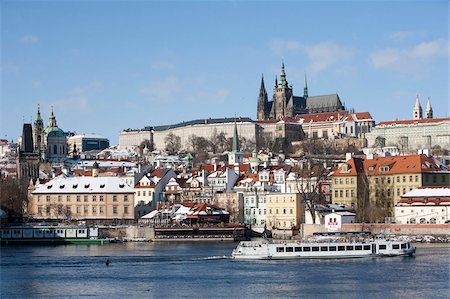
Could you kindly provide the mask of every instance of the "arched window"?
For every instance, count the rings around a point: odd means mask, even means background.
[[[420,224],[425,224],[426,223],[426,219],[424,218],[420,218]]]
[[[53,147],[53,154],[57,154],[57,146],[56,143]]]
[[[436,224],[436,218],[431,218],[430,220],[430,224]]]
[[[409,222],[411,224],[415,224],[416,223],[416,219],[415,218],[411,218]]]

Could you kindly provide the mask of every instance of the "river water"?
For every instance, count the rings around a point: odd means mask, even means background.
[[[228,258],[236,243],[185,242],[181,243],[131,243],[103,245],[29,246],[1,246],[1,298],[62,298],[87,297],[110,298],[277,298],[295,297],[312,298],[450,298],[450,247],[446,244],[419,245],[415,257],[406,257],[330,260],[253,261],[236,261]],[[109,267],[104,263],[108,258],[110,262]]]

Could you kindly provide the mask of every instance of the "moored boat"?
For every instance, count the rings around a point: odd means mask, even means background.
[[[412,245],[410,241],[403,241],[383,238],[381,239],[374,239],[365,241],[349,242],[340,241],[326,242],[275,242],[267,240],[257,241],[246,241],[240,242],[236,249],[232,251],[232,258],[246,260],[260,260],[283,259],[312,259],[316,258],[327,259],[350,258],[377,257],[390,256],[412,256],[416,250]]]
[[[2,245],[25,244],[105,244],[109,243],[109,239],[98,239],[98,227],[66,226],[13,226],[11,227],[4,227],[0,228],[0,239]]]

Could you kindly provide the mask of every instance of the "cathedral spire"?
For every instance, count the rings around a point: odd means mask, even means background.
[[[305,72],[305,77],[304,92],[304,98],[307,98],[308,96],[308,92],[307,81],[307,77]]]
[[[419,95],[417,95],[415,105],[413,109],[413,118],[416,119],[422,119],[422,108],[420,104],[419,97]]]
[[[264,79],[263,75],[262,74],[260,90],[259,92],[257,106],[257,118],[258,120],[267,118],[267,112],[268,96],[265,88]]]
[[[282,60],[282,63],[280,77],[280,83],[281,87],[287,87],[288,85],[288,83],[286,79],[286,75],[285,71],[284,60]]]
[[[278,83],[277,74],[275,77],[275,84],[274,88],[278,88]]]
[[[429,97],[428,98],[425,114],[425,118],[429,119],[433,118],[433,110],[431,106],[431,103]]]

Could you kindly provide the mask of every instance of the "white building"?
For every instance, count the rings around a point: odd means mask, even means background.
[[[105,149],[109,147],[109,142],[108,138],[100,135],[94,134],[79,134],[69,137],[67,140],[68,147],[68,151],[69,155],[74,154],[74,150],[78,154],[82,152],[94,150],[101,150]]]
[[[218,134],[222,132],[229,138],[233,137],[235,122],[236,120],[239,136],[249,140],[256,141],[256,134],[257,126],[255,122],[249,118],[244,118],[240,117],[236,119],[232,118],[204,119],[196,120],[170,125],[147,127],[138,130],[128,129],[121,132],[119,136],[119,148],[123,149],[132,150],[139,146],[146,138],[153,143],[154,149],[160,151],[165,149],[165,138],[171,133],[179,137],[181,142],[181,148],[186,150],[189,146],[189,137],[193,135],[210,139],[215,130]]]
[[[397,223],[406,224],[439,224],[448,223],[450,220],[450,187],[443,187],[427,188],[421,188],[415,189],[403,195],[400,201],[395,207],[395,219]]]
[[[326,227],[328,231],[337,231],[341,228],[342,224],[353,223],[355,223],[356,215],[355,213],[354,213],[346,211],[342,212],[333,212],[329,214],[325,215],[325,227]]]

